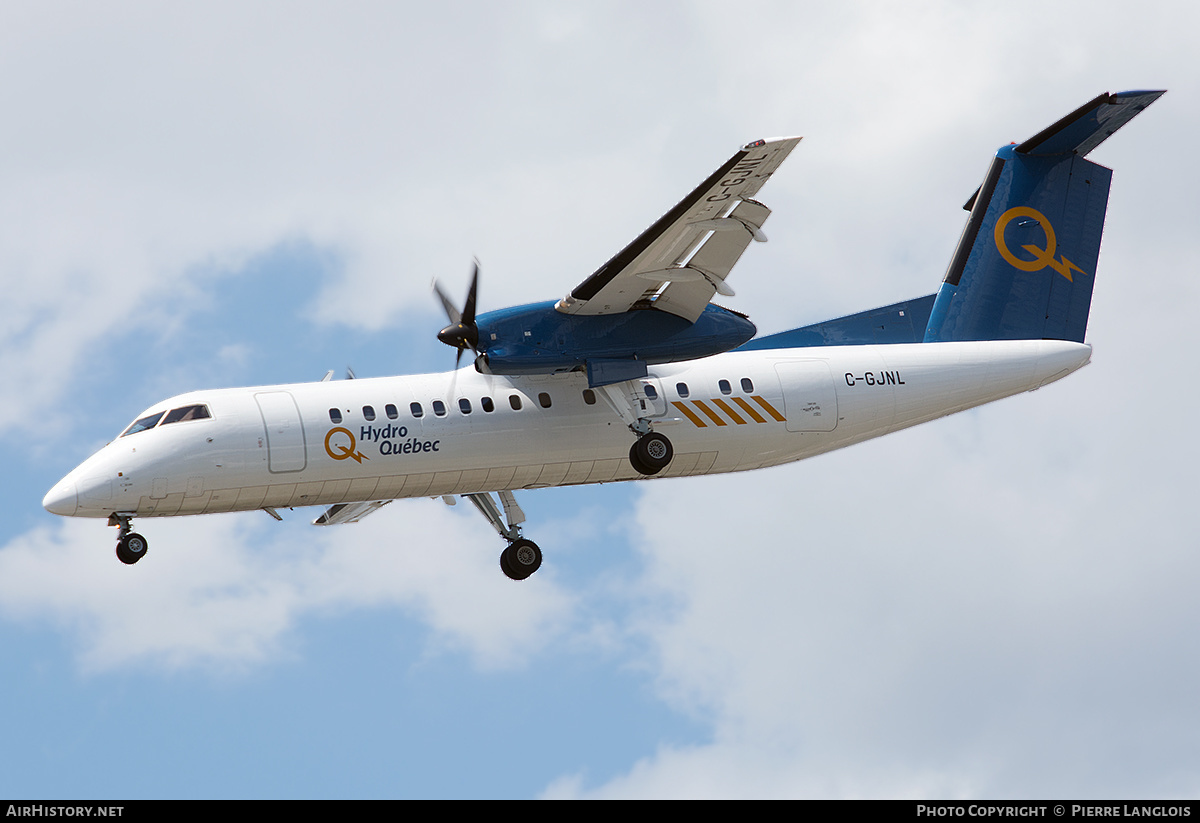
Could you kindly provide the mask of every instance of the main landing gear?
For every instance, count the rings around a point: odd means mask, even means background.
[[[648,387],[644,388],[635,380],[620,384],[608,384],[599,387],[612,408],[637,438],[629,452],[629,460],[632,467],[641,475],[652,476],[664,470],[673,460],[673,446],[666,436],[652,430],[650,418],[643,415],[651,409],[652,399],[658,395],[647,395]]]
[[[132,516],[113,512],[108,521],[109,526],[119,526],[118,538],[116,548],[116,556],[124,564],[131,565],[138,562],[146,553],[148,549],[148,541],[142,535],[132,532]]]
[[[540,566],[542,562],[542,553],[537,544],[527,539],[519,538],[511,543],[500,555],[500,566],[505,575],[514,580],[524,580],[534,573]]]
[[[673,447],[669,439],[664,435],[651,431],[639,437],[632,446],[629,453],[629,460],[634,469],[641,474],[649,476],[655,475],[669,465],[673,457]]]
[[[500,555],[500,566],[505,575],[513,580],[525,580],[540,568],[543,559],[541,549],[533,542],[520,536],[520,524],[525,521],[525,516],[511,491],[502,491],[498,493],[503,510],[503,517],[490,493],[475,493],[465,495],[496,530],[510,544]]]

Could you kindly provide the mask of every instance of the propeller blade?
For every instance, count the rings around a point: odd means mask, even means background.
[[[473,261],[473,269],[470,287],[460,322],[464,325],[469,326],[475,326],[475,320],[479,272],[480,267],[477,259]]]
[[[475,320],[479,273],[479,265],[476,259],[473,268],[471,283],[463,312],[459,311],[434,280],[433,287],[441,301],[451,324],[441,330],[437,336],[440,341],[457,349],[456,368],[464,348],[469,348],[478,353],[479,332]]]
[[[480,268],[479,261],[474,259],[470,285],[465,303],[461,313],[443,291],[435,278],[431,286],[442,304],[450,323],[436,335],[440,341],[456,349],[455,364],[447,394],[447,404],[455,404],[455,387],[464,349],[470,348],[476,355],[476,361],[481,356],[478,348],[479,338],[478,326],[475,322]]]
[[[442,302],[445,311],[452,325],[456,325],[461,322],[462,316],[449,298],[444,293],[435,279],[432,284],[433,289]]]

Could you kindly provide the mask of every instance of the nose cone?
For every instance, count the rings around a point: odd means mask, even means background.
[[[54,486],[46,495],[43,500],[43,507],[52,513],[64,516],[72,516],[76,513],[78,506],[78,499],[75,483],[64,479]]]

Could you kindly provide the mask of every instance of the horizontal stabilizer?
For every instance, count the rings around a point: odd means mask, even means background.
[[[1166,92],[1157,90],[1153,91],[1130,91],[1113,94],[1104,93],[1016,147],[1017,153],[1039,156],[1074,153],[1082,157],[1086,155]]]

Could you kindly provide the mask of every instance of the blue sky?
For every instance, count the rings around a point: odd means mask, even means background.
[[[1033,23],[1000,7],[864,3],[764,3],[751,26],[725,4],[398,4],[216,3],[188,12],[147,4],[8,4],[0,12],[0,100],[8,124],[0,157],[0,374],[0,483],[10,504],[0,532],[1,795],[12,797],[1194,797],[1200,772],[1195,534],[1196,388],[1191,376],[1197,160],[1183,148],[1199,130],[1193,13],[1168,4],[1044,3]],[[518,496],[547,563],[531,580],[515,585],[498,571],[499,540],[472,508],[427,500],[396,502],[356,526],[314,530],[309,511],[143,521],[152,554],[128,569],[113,557],[113,529],[46,514],[41,496],[60,477],[158,399],[193,388],[314,380],[351,365],[360,377],[443,370],[452,363],[430,279],[463,293],[473,256],[482,260],[481,310],[558,297],[581,281],[747,140],[787,133],[806,137],[759,197],[773,209],[767,243],[750,249],[734,274],[734,307],[771,332],[934,291],[962,228],[965,202],[998,144],[1024,139],[1102,91],[1167,87],[1170,93],[1091,156],[1115,171],[1089,333],[1094,362],[1066,382],[795,466],[733,476],[529,492]]]

